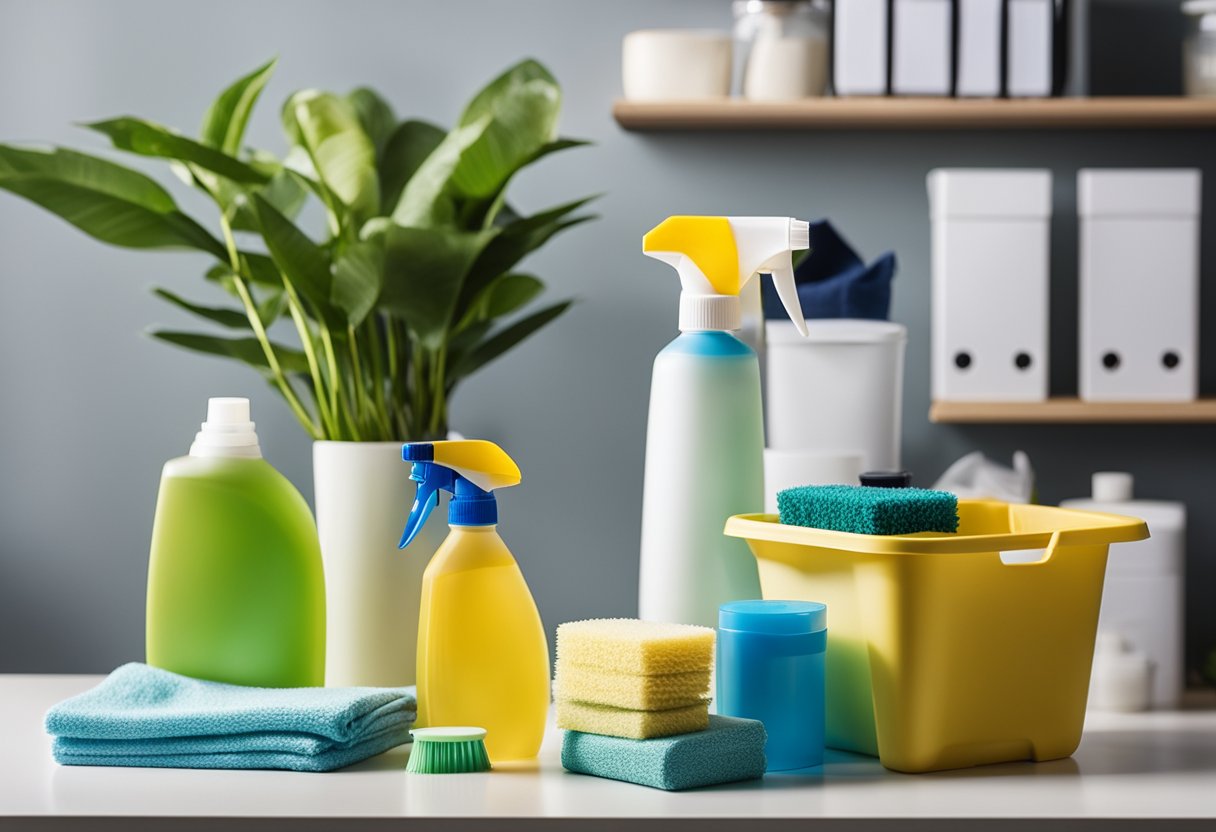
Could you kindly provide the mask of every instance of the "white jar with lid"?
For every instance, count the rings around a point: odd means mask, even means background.
[[[1114,685],[1127,687],[1126,678],[1138,664],[1148,665],[1144,672],[1151,674],[1147,706],[1158,708],[1177,708],[1184,683],[1184,646],[1183,642],[1186,508],[1182,503],[1133,498],[1134,478],[1127,472],[1094,472],[1091,498],[1064,500],[1061,507],[1138,517],[1147,522],[1151,538],[1110,547],[1097,631],[1111,642],[1124,645],[1108,654],[1119,661],[1102,664],[1095,653],[1093,685],[1100,687],[1112,680],[1105,671],[1115,673]],[[1134,709],[1130,704],[1103,706],[1094,702],[1100,708],[1122,710]]]
[[[1188,19],[1188,30],[1183,49],[1185,93],[1190,96],[1216,96],[1216,0],[1188,0],[1182,4],[1182,10]]]
[[[740,79],[739,92],[745,99],[763,101],[782,101],[821,96],[826,93],[828,73],[828,8],[826,0],[735,0],[733,7],[735,22],[734,32]]]

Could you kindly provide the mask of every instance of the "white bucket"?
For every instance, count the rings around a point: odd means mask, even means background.
[[[865,470],[900,470],[900,447],[904,353],[908,333],[903,325],[884,321],[844,319],[808,319],[809,336],[802,339],[791,321],[766,321],[766,411],[768,447],[778,450],[810,450],[835,453],[860,451]]]
[[[811,450],[781,450],[768,448],[764,454],[765,476],[765,513],[777,514],[777,493],[785,489],[808,485],[825,485],[838,484],[857,485],[863,469],[861,452],[830,452]]]

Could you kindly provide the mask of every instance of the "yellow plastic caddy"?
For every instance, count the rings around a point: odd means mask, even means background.
[[[737,515],[727,521],[725,534],[746,539],[757,560],[765,599],[820,601],[828,605],[826,668],[826,742],[829,747],[878,756],[885,767],[902,772],[921,772],[1019,760],[1049,760],[1070,756],[1080,742],[1108,547],[1112,543],[1146,539],[1147,525],[1139,519],[1050,507],[976,500],[959,502],[960,527],[957,534],[924,533],[892,536],[872,536],[782,525],[774,514]]]

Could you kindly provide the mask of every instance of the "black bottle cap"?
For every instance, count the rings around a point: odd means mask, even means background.
[[[861,473],[859,479],[862,486],[889,488],[909,488],[912,483],[912,474],[907,471],[871,471]]]

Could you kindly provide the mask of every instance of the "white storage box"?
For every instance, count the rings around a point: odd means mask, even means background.
[[[932,231],[932,390],[935,401],[1038,401],[1048,397],[1048,292],[1051,171],[1032,169],[938,169],[929,173],[928,184]]]
[[[789,320],[766,321],[766,419],[768,448],[784,451],[814,451],[836,453],[859,453],[864,470],[899,470],[904,356],[907,334],[905,326],[885,321],[842,319],[807,320],[808,336],[804,339]]]
[[[1184,401],[1196,399],[1198,383],[1198,281],[1201,174],[1195,169],[1081,170],[1078,174],[1078,209],[1080,216],[1080,397],[1090,401]]]

